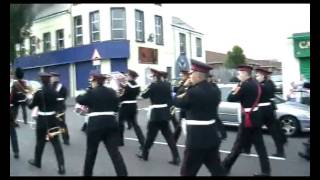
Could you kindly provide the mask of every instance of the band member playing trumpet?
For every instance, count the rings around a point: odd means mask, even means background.
[[[41,168],[41,163],[42,155],[46,141],[47,139],[52,143],[57,158],[58,168],[58,174],[65,174],[65,170],[64,161],[63,151],[60,143],[59,136],[55,135],[58,133],[54,130],[60,131],[59,127],[57,121],[56,116],[57,106],[58,100],[57,102],[58,95],[56,91],[50,86],[50,80],[51,74],[43,72],[39,74],[42,84],[42,88],[36,92],[32,101],[28,108],[32,109],[37,106],[39,108],[38,117],[36,123],[36,145],[35,150],[34,159],[27,161],[32,165],[36,167]]]
[[[123,146],[124,144],[124,122],[127,121],[129,126],[133,126],[135,132],[138,138],[140,145],[141,149],[142,148],[144,144],[145,138],[139,125],[138,126],[137,117],[137,96],[139,95],[140,91],[140,87],[135,81],[138,76],[136,72],[132,70],[128,70],[128,80],[126,84],[122,84],[121,90],[122,89],[123,89],[122,96],[120,96],[120,102],[119,121],[119,125],[120,129],[121,137],[120,145]]]
[[[58,95],[57,102],[58,100],[57,109],[57,117],[59,121],[59,123],[62,129],[64,129],[64,133],[62,133],[62,136],[64,144],[68,145],[70,144],[69,140],[70,140],[68,128],[66,122],[65,116],[66,106],[65,102],[67,97],[67,88],[59,82],[59,74],[54,72],[51,72],[52,78],[51,76],[51,81],[53,89],[58,93]]]

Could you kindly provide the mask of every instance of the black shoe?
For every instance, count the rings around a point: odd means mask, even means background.
[[[302,158],[307,159],[305,160],[310,160],[310,157],[305,154],[306,153],[298,152],[298,155]]]
[[[306,142],[301,143],[305,146],[308,146],[311,145],[307,142]]]
[[[181,161],[179,157],[177,158],[175,158],[171,161],[169,161],[169,164],[175,165],[179,165]]]
[[[273,154],[272,155],[272,156],[284,158],[286,157],[284,152],[280,153],[278,152]]]
[[[137,157],[145,161],[148,161],[148,153],[146,152],[141,151],[141,153],[140,154],[136,154]]]
[[[124,142],[123,141],[119,143],[119,146],[124,146]]]
[[[62,175],[65,174],[65,169],[63,165],[61,166],[59,166],[58,174]]]
[[[32,159],[28,161],[28,163],[38,168],[41,168],[41,165],[38,164]]]
[[[221,165],[224,170],[225,175],[229,175],[230,173],[231,168],[225,165],[226,164],[222,162]]]
[[[250,150],[246,150],[244,149],[243,148],[242,153],[246,154],[250,154],[252,152]]]
[[[28,123],[29,122],[25,122],[23,123],[27,125]]]
[[[19,153],[14,153],[14,157],[15,159],[19,159]]]
[[[65,146],[66,145],[70,145],[70,144],[69,140],[65,140],[67,141],[64,141]]]
[[[265,177],[270,176],[270,173],[254,173],[254,175],[252,176]]]

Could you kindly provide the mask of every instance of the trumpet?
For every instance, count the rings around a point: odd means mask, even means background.
[[[47,142],[48,141],[54,137],[55,136],[61,134],[65,132],[65,129],[63,128],[58,127],[55,127],[48,129],[46,137]]]

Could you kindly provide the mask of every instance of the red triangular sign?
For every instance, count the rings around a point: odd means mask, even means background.
[[[94,51],[91,59],[94,60],[101,59],[101,57],[97,49],[94,49]]]

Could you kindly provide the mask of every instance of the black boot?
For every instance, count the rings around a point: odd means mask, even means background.
[[[19,153],[14,153],[14,157],[15,159],[19,159]]]
[[[172,161],[169,161],[169,164],[178,165],[179,165],[181,161],[179,157],[175,157]]]
[[[38,168],[41,168],[41,165],[40,164],[35,162],[36,161],[32,159],[28,161],[28,163]]]
[[[272,154],[272,156],[284,158],[286,157],[284,152],[279,152]]]
[[[303,158],[307,160],[310,160],[310,157],[305,154],[306,153],[298,152],[298,155]]]
[[[62,175],[65,174],[65,169],[64,165],[59,165],[58,169],[59,167],[58,174]]]
[[[223,162],[222,161],[221,165],[224,170],[225,175],[229,175],[230,173],[231,168],[228,166]]]
[[[139,153],[141,154],[136,154],[138,158],[142,159],[146,161],[148,161],[148,158],[149,152],[145,150],[144,150]]]

